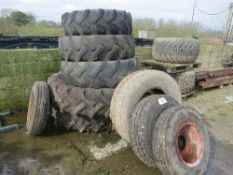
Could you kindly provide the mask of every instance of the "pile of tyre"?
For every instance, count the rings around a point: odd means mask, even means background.
[[[110,10],[92,10],[76,11],[64,14],[62,18],[62,23],[65,32],[65,36],[60,38],[59,43],[59,47],[62,58],[61,68],[60,72],[52,75],[47,82],[35,82],[33,86],[29,102],[27,120],[27,133],[30,135],[38,135],[42,133],[45,128],[50,109],[52,109],[52,115],[55,119],[56,126],[60,127],[64,127],[69,130],[77,130],[81,132],[97,132],[108,129],[112,124],[115,131],[124,139],[130,143],[134,152],[147,166],[154,167],[158,167],[164,175],[171,175],[175,174],[184,175],[189,175],[204,174],[207,170],[210,154],[210,142],[207,129],[201,120],[201,116],[195,109],[181,105],[181,94],[180,89],[176,81],[167,73],[155,70],[142,70],[136,71],[138,67],[137,61],[134,57],[134,46],[133,39],[131,35],[132,29],[132,19],[130,14],[124,11]]]
[[[181,64],[193,64],[197,58],[199,53],[199,45],[197,40],[196,39],[188,38],[158,38],[154,40],[152,52],[153,58],[156,61],[160,63]],[[181,72],[172,75],[178,83],[180,87],[182,95],[187,95],[193,92],[195,85],[195,72],[191,69],[192,70],[188,70]]]
[[[63,14],[62,19],[62,25],[65,35],[59,38],[59,50],[61,57],[61,71],[51,76],[48,80],[48,85],[51,90],[52,100],[52,115],[55,119],[55,123],[57,127],[64,127],[69,130],[77,130],[81,132],[98,132],[103,130],[110,129],[111,124],[109,116],[110,103],[115,88],[124,77],[138,68],[138,64],[136,58],[134,58],[135,52],[135,47],[134,40],[132,36],[132,18],[131,14],[125,11],[100,9],[92,10],[85,10],[75,11]]]
[[[176,81],[169,75],[167,73],[155,70],[141,70],[130,74],[122,80],[116,89],[111,100],[110,115],[114,127],[119,135],[130,143],[133,150],[138,157],[149,167],[158,167],[163,175],[198,175],[196,174],[204,175],[208,168],[210,153],[210,141],[208,131],[201,119],[201,115],[193,108],[181,105],[181,94],[180,89]]]

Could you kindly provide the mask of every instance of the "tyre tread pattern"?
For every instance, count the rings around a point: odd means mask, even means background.
[[[94,10],[86,9],[87,10],[82,10],[78,11],[68,12],[62,15],[62,25],[64,29],[65,34],[68,35],[98,35],[102,34],[106,35],[113,34],[115,35],[120,34],[131,34],[132,32],[132,18],[131,14],[125,11],[115,10],[110,10],[98,9]]]
[[[177,76],[175,79],[176,79],[181,90],[182,95],[185,95],[193,91],[195,87],[195,72],[193,71],[187,71],[189,72],[185,72],[178,75]]]
[[[117,85],[125,76],[134,71],[137,70],[138,66],[137,59],[133,58],[132,59],[124,60],[111,61],[101,62],[68,62],[62,61],[61,70],[62,73],[66,79],[69,84],[83,88],[91,87],[89,88],[115,88]]]
[[[42,133],[45,128],[47,120],[49,114],[50,102],[50,98],[48,85],[46,82],[38,81],[36,82],[35,82],[32,88],[31,95],[29,103],[29,107],[27,117],[27,133],[30,135],[38,135]]]
[[[82,88],[75,86],[69,85],[65,80],[65,79],[61,73],[57,73],[52,75],[48,80],[48,83],[50,87],[52,92],[53,108],[53,117],[55,118],[55,122],[58,127],[64,127],[69,130],[77,130],[81,132],[97,132],[102,130],[109,129],[110,125],[109,114],[110,103],[111,99],[114,89],[106,88],[99,89],[87,88]]]
[[[135,109],[132,114],[132,121],[130,127],[130,142],[135,153],[147,166],[152,167],[156,167],[152,149],[152,139],[153,129],[158,117],[160,113],[167,109],[167,108],[178,104],[174,99],[166,95],[150,95],[139,102],[135,108]],[[166,103],[162,104],[159,104],[159,100],[162,100]]]
[[[190,38],[183,38],[185,39],[177,38],[159,38],[154,41],[153,45],[152,54],[155,61],[167,63],[182,64],[187,64],[192,63],[197,59],[199,52],[199,45],[197,41],[197,40]]]
[[[67,36],[59,38],[59,51],[63,61],[81,62],[96,61],[122,60],[126,59],[133,58],[135,53],[135,46],[133,38],[131,35],[97,35],[93,36]]]

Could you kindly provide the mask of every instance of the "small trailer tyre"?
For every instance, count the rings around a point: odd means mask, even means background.
[[[160,71],[152,70],[141,70],[130,74],[123,79],[119,84],[115,90],[111,101],[110,110],[110,117],[113,123],[114,127],[120,136],[129,142],[130,142],[129,133],[129,122],[131,122],[131,114],[134,108],[139,101],[144,97],[148,95],[157,94],[164,94],[168,95],[173,98],[178,102],[181,103],[181,94],[180,89],[178,85],[172,77],[165,73]]]
[[[178,106],[168,108],[168,109],[161,113],[155,125],[153,133],[152,145],[154,158],[158,167],[164,175],[176,174],[183,175],[195,175],[199,174],[204,175],[207,169],[210,156],[210,141],[208,132],[206,127],[201,120],[198,112],[194,109],[190,107]]]
[[[43,131],[45,128],[47,120],[49,114],[50,104],[50,94],[48,85],[46,82],[38,81],[36,82],[35,82],[32,88],[32,89],[29,102],[27,117],[27,121],[26,126],[27,130],[27,134],[32,135],[40,135]]]
[[[179,104],[174,99],[169,96],[165,95],[150,95],[139,102],[136,106],[132,114],[132,119],[130,127],[130,143],[135,153],[147,166],[152,167],[156,166],[153,154],[152,147],[152,137],[154,126],[161,112],[162,112],[168,108]]]

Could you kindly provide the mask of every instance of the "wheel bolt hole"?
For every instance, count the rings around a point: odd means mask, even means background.
[[[184,150],[186,146],[186,140],[184,136],[180,135],[178,138],[178,147],[180,151]]]

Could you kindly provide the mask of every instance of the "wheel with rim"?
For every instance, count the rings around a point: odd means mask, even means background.
[[[199,174],[201,175],[205,173],[207,169],[210,156],[210,141],[208,131],[206,127],[203,123],[200,118],[200,114],[194,109],[190,107],[178,106],[169,108],[161,113],[155,125],[153,133],[152,145],[154,158],[155,158],[156,164],[164,175],[176,174],[183,175],[195,175]]]
[[[40,135],[43,131],[45,128],[47,120],[49,114],[50,104],[50,96],[48,84],[46,82],[38,81],[36,82],[35,82],[32,88],[32,89],[29,102],[27,117],[27,121],[26,126],[27,130],[27,134],[32,135]]]

